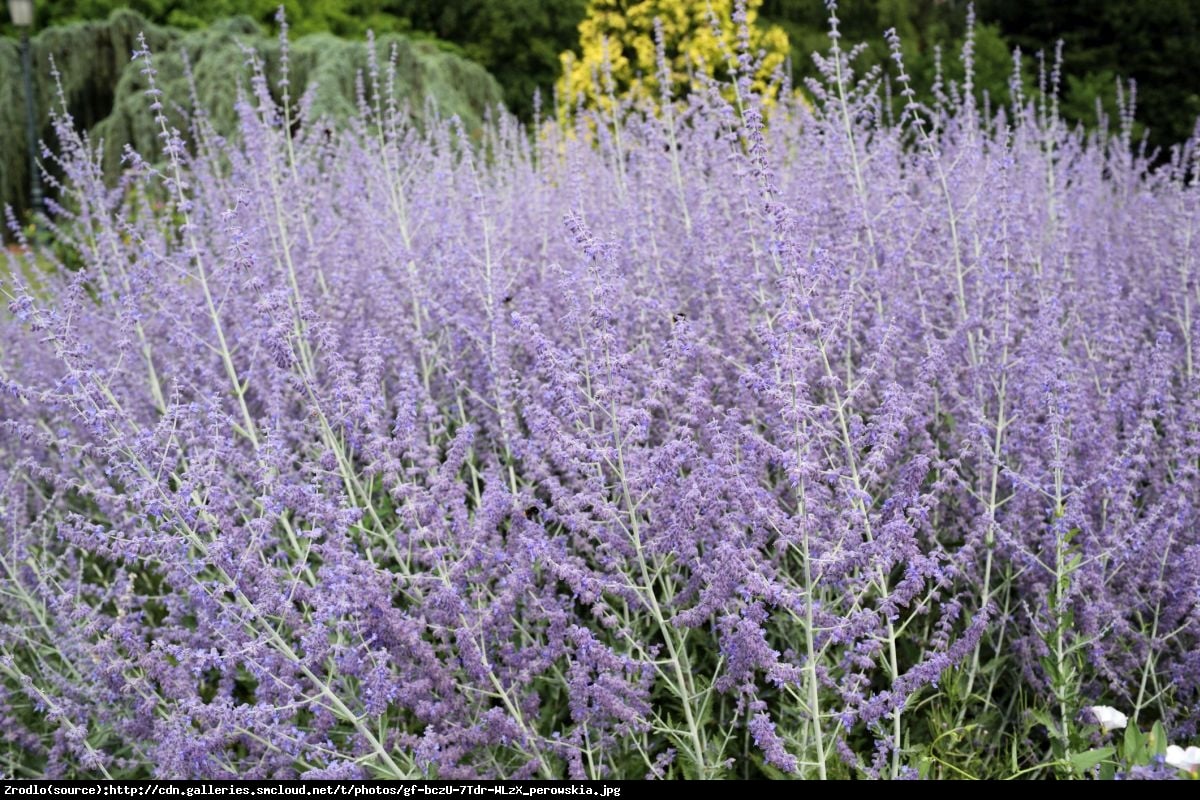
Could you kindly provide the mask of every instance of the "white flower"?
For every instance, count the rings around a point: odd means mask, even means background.
[[[1127,716],[1123,713],[1114,708],[1107,706],[1092,706],[1089,710],[1100,725],[1104,734],[1112,730],[1122,729],[1126,727],[1128,720]]]
[[[1194,773],[1200,770],[1200,747],[1190,746],[1186,750],[1176,745],[1169,745],[1166,750],[1165,759],[1167,764],[1182,770]]]

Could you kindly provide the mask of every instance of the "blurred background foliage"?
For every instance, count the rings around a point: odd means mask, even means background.
[[[293,96],[311,79],[320,83],[317,111],[341,115],[354,105],[354,77],[367,61],[363,39],[373,29],[383,48],[398,47],[403,93],[419,107],[426,91],[439,106],[477,125],[488,106],[500,100],[523,119],[531,118],[534,93],[540,90],[547,104],[567,52],[586,57],[590,34],[604,26],[585,22],[589,12],[620,15],[648,4],[645,0],[283,0],[295,49]],[[224,123],[232,120],[231,100],[243,81],[241,46],[248,45],[262,52],[272,79],[277,69],[276,0],[36,0],[37,30],[33,40],[40,135],[50,140],[46,117],[54,91],[47,60],[53,56],[61,71],[71,113],[82,127],[105,135],[105,159],[111,163],[126,142],[153,155],[157,142],[142,111],[141,74],[127,65],[137,32],[143,30],[158,57],[168,97],[186,103],[179,50],[186,50],[195,70],[199,95]],[[1098,101],[1110,117],[1117,115],[1117,80],[1136,80],[1138,115],[1152,147],[1168,147],[1192,135],[1200,109],[1200,0],[976,0],[975,88],[995,105],[1008,102],[1013,47],[1022,49],[1026,89],[1036,90],[1039,51],[1051,62],[1057,40],[1065,43],[1060,109],[1067,120],[1093,126]],[[906,65],[918,89],[928,100],[939,49],[946,81],[960,81],[968,0],[839,0],[843,43],[868,43],[859,64],[863,68],[887,60],[881,32],[894,26],[902,36]],[[27,202],[24,122],[17,34],[4,13],[0,42],[0,203],[23,209]],[[828,15],[824,0],[762,0],[758,8],[758,28],[785,33],[794,82],[816,75],[810,54],[828,49]],[[693,0],[654,0],[660,5],[688,5]],[[636,41],[619,43],[636,53]]]
[[[277,93],[280,74],[280,42],[265,26],[248,16],[222,18],[192,29],[154,23],[133,10],[119,8],[100,21],[71,21],[42,28],[31,40],[34,65],[33,82],[40,140],[55,144],[49,117],[52,108],[60,108],[51,60],[60,76],[66,109],[79,128],[90,132],[95,142],[103,142],[103,163],[110,176],[118,173],[123,149],[129,144],[153,163],[161,147],[144,92],[148,85],[139,65],[129,61],[139,33],[144,33],[154,59],[170,123],[185,133],[190,129],[183,110],[191,107],[191,88],[184,72],[184,53],[191,68],[199,104],[208,111],[216,132],[227,135],[236,129],[235,103],[240,93],[249,93],[246,47],[259,54],[269,86]],[[502,89],[483,67],[428,40],[385,31],[376,37],[376,55],[382,69],[394,57],[397,99],[421,116],[431,104],[441,115],[459,115],[468,131],[480,129],[484,116],[503,102]],[[290,92],[294,103],[311,85],[315,89],[310,115],[343,119],[352,114],[357,104],[356,80],[368,67],[368,45],[362,38],[341,38],[325,31],[295,34],[290,43]],[[9,203],[22,215],[28,205],[29,179],[26,153],[26,123],[18,40],[7,37],[0,39],[0,207]],[[188,20],[178,9],[159,16]],[[96,1],[73,4],[83,7],[106,5]]]
[[[1094,127],[1098,100],[1109,118],[1117,115],[1117,81],[1134,80],[1137,87],[1137,117],[1151,147],[1167,148],[1188,138],[1194,131],[1200,109],[1200,0],[973,0],[976,18],[975,85],[977,92],[987,92],[994,104],[1009,101],[1009,83],[1013,70],[1012,49],[1021,49],[1026,89],[1036,89],[1040,52],[1050,70],[1058,41],[1063,42],[1061,112],[1068,121]],[[880,33],[893,26],[902,38],[906,66],[920,90],[927,91],[932,83],[935,50],[940,46],[947,80],[962,80],[963,70],[960,54],[970,0],[838,0],[838,11],[844,43],[868,42],[863,64],[884,62],[888,53]],[[813,75],[810,53],[828,48],[825,3],[812,0],[763,0],[762,18],[782,27],[789,35],[795,75]]]

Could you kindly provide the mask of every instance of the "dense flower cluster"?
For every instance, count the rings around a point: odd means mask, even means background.
[[[810,105],[783,103],[764,119],[749,58],[737,84],[692,93],[665,115],[639,106],[528,131],[500,118],[475,141],[453,120],[417,128],[390,98],[386,65],[363,76],[360,117],[342,133],[306,116],[306,99],[273,96],[252,56],[238,142],[214,136],[200,107],[189,135],[170,129],[154,94],[166,159],[153,165],[129,151],[120,181],[106,185],[90,143],[61,116],[55,269],[41,250],[8,260],[0,333],[0,769],[11,774],[190,777],[929,775],[976,753],[1016,770],[1068,759],[1099,732],[1085,709],[1108,701],[1144,725],[1159,720],[1181,746],[1194,739],[1200,714],[1200,196],[1195,140],[1149,166],[1123,119],[1092,137],[1067,129],[1041,97],[991,109],[966,86],[940,86],[935,108],[917,107],[905,81],[858,73],[835,29]]]

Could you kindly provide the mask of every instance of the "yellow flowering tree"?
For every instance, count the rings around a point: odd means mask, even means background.
[[[582,95],[588,105],[607,105],[607,75],[611,75],[615,95],[658,98],[661,92],[655,30],[656,19],[661,25],[672,96],[681,96],[693,87],[697,73],[720,78],[729,76],[729,60],[738,50],[738,26],[734,21],[735,0],[589,0],[586,18],[579,24],[580,53],[563,53],[563,75],[558,85],[561,98],[571,105]],[[746,0],[746,18],[750,39],[750,51],[756,58],[762,52],[754,77],[755,89],[770,103],[779,89],[772,79],[790,51],[787,36],[778,26],[762,27],[756,24],[761,0]],[[714,30],[713,15],[718,22],[719,32]]]

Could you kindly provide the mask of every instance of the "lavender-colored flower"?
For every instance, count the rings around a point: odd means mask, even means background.
[[[222,140],[194,107],[186,137],[166,119],[154,58],[141,40],[148,119],[162,131],[162,163],[128,152],[122,175],[101,174],[92,142],[56,116],[54,249],[34,253],[15,223],[0,289],[0,772],[54,777],[271,778],[447,777],[911,777],[957,756],[952,741],[991,763],[1037,769],[1051,737],[1073,747],[1086,704],[1107,733],[1136,718],[1160,720],[1176,742],[1194,738],[1200,716],[1200,200],[1196,139],[1155,161],[1132,146],[1127,117],[1108,135],[1083,136],[1017,92],[1008,107],[988,112],[968,84],[939,77],[934,107],[920,106],[907,82],[894,103],[841,40],[836,19],[807,100],[765,108],[747,80],[755,54],[732,53],[733,83],[694,90],[661,115],[645,99],[527,131],[502,113],[481,133],[429,112],[418,125],[393,93],[400,65],[374,57],[359,81],[359,114],[338,131],[265,81],[261,56],[247,53],[248,92],[233,110],[239,136]],[[1156,764],[1124,777],[1179,775]]]

